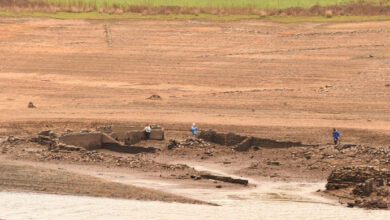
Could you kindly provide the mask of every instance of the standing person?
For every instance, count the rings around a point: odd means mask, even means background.
[[[144,130],[145,134],[145,140],[148,140],[150,136],[151,130],[151,128],[149,124],[147,123],[145,126]]]
[[[337,145],[339,141],[340,134],[339,131],[336,130],[336,128],[334,128],[332,133],[333,141],[334,139],[334,144]]]
[[[193,123],[191,129],[192,134],[195,136],[196,136],[197,132],[197,126],[196,128],[195,123]]]

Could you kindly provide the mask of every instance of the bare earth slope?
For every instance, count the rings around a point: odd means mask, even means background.
[[[54,152],[44,146],[33,146],[28,140],[39,131],[51,129],[59,133],[68,130],[93,129],[100,125],[115,123],[142,125],[146,122],[162,124],[167,130],[167,138],[185,139],[189,134],[189,126],[194,120],[200,129],[213,128],[224,133],[231,132],[278,140],[299,141],[308,146],[279,149],[263,149],[241,153],[219,145],[215,149],[201,148],[180,148],[170,151],[166,149],[167,140],[161,143],[144,142],[146,146],[159,147],[162,151],[156,154],[120,155],[104,152],[94,152],[94,156],[104,156],[109,159],[116,158],[123,162],[95,163],[98,167],[127,165],[125,173],[130,175],[138,168],[131,165],[133,160],[158,162],[168,168],[145,171],[139,168],[145,176],[184,182],[225,187],[218,182],[194,181],[187,168],[176,173],[163,164],[185,163],[190,167],[205,165],[237,175],[247,175],[256,179],[271,178],[282,180],[324,180],[335,166],[350,164],[357,165],[389,165],[386,148],[390,140],[390,22],[322,23],[305,23],[283,24],[260,21],[217,22],[197,21],[117,20],[112,21],[62,20],[34,18],[0,18],[0,137],[12,135],[23,137],[20,143],[2,143],[2,152],[9,160],[33,161],[53,167],[56,162],[90,165],[89,157],[73,152]],[[353,143],[356,147],[342,148],[329,145],[331,128],[337,127],[342,133],[342,144]],[[39,168],[19,167],[32,172],[40,172]],[[4,177],[12,186],[16,176]],[[37,108],[26,108],[31,100]],[[156,94],[162,99],[147,99]],[[28,176],[22,177],[25,185]],[[2,165],[0,169],[6,169],[8,165]]]
[[[153,121],[175,123],[188,123],[193,121],[211,124],[251,126],[335,127],[389,130],[390,70],[389,22],[337,23],[328,24],[318,23],[281,24],[256,21],[223,22],[130,20],[109,21],[59,20],[32,18],[10,18],[2,17],[0,23],[0,117],[3,121],[53,118],[140,121]],[[163,100],[147,100],[153,94],[159,94]],[[28,101],[33,101],[38,108],[27,109]]]

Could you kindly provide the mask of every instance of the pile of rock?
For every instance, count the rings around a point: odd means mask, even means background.
[[[355,166],[351,167],[344,167],[334,170],[328,178],[328,182],[325,189],[330,190],[349,189],[352,201],[347,204],[351,207],[356,206],[360,207],[373,208],[379,208],[386,209],[390,207],[390,170],[384,169],[380,169],[376,167],[368,166]]]
[[[370,166],[346,166],[333,171],[328,178],[328,183],[325,185],[328,190],[345,188],[349,187],[354,186],[359,183],[363,183],[367,180],[372,178],[375,179],[384,179],[388,184],[390,181],[390,170],[380,169],[376,167]]]
[[[47,130],[39,132],[37,137],[30,138],[30,141],[40,143],[38,144],[49,146],[50,149],[55,148],[56,148],[59,143],[58,135],[54,132],[50,130]]]
[[[180,141],[178,141],[174,139],[170,139],[168,144],[167,147],[170,150],[174,148],[192,147],[207,148],[214,148],[215,146],[201,139],[195,138],[187,138],[187,139]]]
[[[363,183],[358,184],[353,190],[352,193],[357,197],[353,202],[348,204],[355,206],[373,208],[379,208],[386,209],[390,207],[390,186],[389,182],[382,178],[376,179],[372,178],[367,180]]]
[[[374,156],[378,157],[379,156],[387,156],[390,152],[390,146],[375,146],[377,147],[372,146],[358,145],[350,144],[347,144],[343,145],[339,145],[334,148],[343,153],[347,153],[349,152],[355,154],[365,154]]]

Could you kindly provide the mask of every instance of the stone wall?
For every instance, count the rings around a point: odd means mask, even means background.
[[[62,148],[69,146],[75,146],[84,148],[88,150],[93,150],[103,148],[118,152],[131,153],[152,152],[156,152],[157,149],[152,147],[145,148],[145,147],[132,146],[128,145],[124,145],[119,142],[112,137],[104,133],[98,132],[78,132],[74,133],[68,133],[63,135],[59,138],[59,142],[60,142],[58,146],[62,146]],[[127,135],[130,136],[129,141],[133,141],[135,143],[139,142],[143,138],[143,134],[142,130],[137,132],[131,132]],[[47,139],[52,140],[48,136]]]
[[[288,141],[286,142],[269,139],[259,138],[251,136],[246,136],[240,135],[233,133],[221,133],[211,130],[203,130],[199,133],[198,137],[206,141],[222,145],[231,146],[237,151],[247,151],[252,147],[275,148],[283,148],[295,146],[302,146],[302,142],[292,142]]]
[[[124,140],[120,140],[122,141],[127,145],[132,145],[137,143],[144,139],[145,135],[143,131],[128,131],[125,136]]]
[[[378,169],[377,167],[367,166],[348,166],[346,167],[339,168],[333,171],[328,178],[328,182],[326,185],[326,189],[328,190],[345,188],[349,187],[353,187],[358,184],[364,182],[369,179],[383,179],[386,185],[390,185],[390,170]]]
[[[127,145],[132,145],[137,143],[145,139],[145,135],[144,131],[142,127],[131,126],[117,125],[113,125],[109,126],[104,126],[96,129],[99,131],[107,134],[116,140],[124,143]],[[164,129],[157,125],[151,125],[152,129],[150,136],[150,140],[164,140]]]
[[[78,146],[90,150],[101,148],[102,144],[102,137],[103,137],[102,133],[98,132],[95,132],[91,133],[72,133],[66,134],[60,137],[59,136],[59,141],[65,144],[70,145]]]
[[[344,199],[345,198],[349,199],[348,206],[353,208],[354,206],[375,209],[388,209],[390,206],[390,170],[369,166],[352,166],[346,167],[339,168],[333,171],[328,178],[328,182],[326,186],[327,191],[339,196]]]
[[[152,140],[164,140],[164,130],[162,129],[152,129],[152,131],[151,131],[149,139]]]

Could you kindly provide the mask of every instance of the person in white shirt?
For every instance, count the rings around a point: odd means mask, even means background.
[[[145,140],[148,140],[150,136],[151,130],[151,128],[149,124],[147,123],[145,126],[144,130],[145,134]]]

